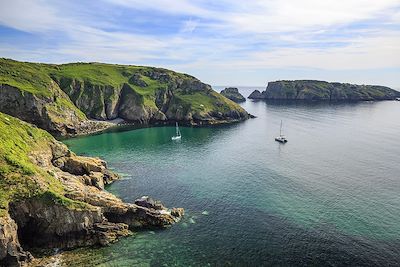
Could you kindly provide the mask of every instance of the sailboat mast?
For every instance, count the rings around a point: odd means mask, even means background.
[[[280,130],[280,136],[282,136],[282,121],[281,119]]]
[[[179,131],[178,124],[176,121],[176,136],[180,135],[179,134]]]

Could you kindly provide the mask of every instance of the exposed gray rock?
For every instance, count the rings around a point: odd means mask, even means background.
[[[248,97],[250,99],[263,99],[265,98],[263,94],[258,90],[254,90]]]
[[[14,220],[8,215],[0,218],[0,266],[20,266],[23,264],[30,262],[33,258],[31,254],[23,249],[20,244],[17,233],[18,227]]]
[[[240,103],[246,101],[246,98],[242,95],[239,92],[238,88],[230,87],[228,87],[221,91],[221,95],[222,95],[233,101],[237,103]]]
[[[146,82],[141,79],[141,75],[137,73],[135,73],[135,75],[134,73],[130,79],[129,78],[129,83],[130,83],[137,86],[142,87],[146,87],[148,86]]]
[[[178,221],[184,214],[183,209],[178,208],[168,209],[159,202],[147,197],[142,198],[134,204],[124,202],[104,189],[104,184],[110,183],[119,177],[107,169],[107,164],[102,159],[76,156],[63,144],[53,139],[42,146],[39,151],[32,151],[29,157],[31,161],[62,184],[62,194],[49,191],[30,197],[13,201],[9,204],[7,216],[0,216],[0,264],[7,266],[17,266],[32,259],[31,255],[22,249],[21,243],[24,247],[59,248],[73,248],[82,246],[105,245],[117,241],[119,237],[130,235],[129,228],[167,227]],[[37,180],[46,188],[46,184]]]

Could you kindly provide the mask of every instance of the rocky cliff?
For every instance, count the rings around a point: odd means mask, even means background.
[[[97,158],[80,157],[69,151],[67,147],[53,138],[50,134],[18,119],[0,112],[0,266],[18,266],[32,260],[32,255],[28,252],[32,247],[63,248],[70,248],[93,245],[105,245],[116,241],[119,237],[129,235],[129,229],[144,227],[164,227],[175,223],[184,214],[182,209],[167,209],[162,204],[147,197],[142,198],[133,203],[126,203],[103,189],[104,185],[118,179],[117,175],[107,169],[106,162]]]
[[[57,136],[69,136],[91,132],[108,127],[112,124],[103,123],[117,118],[133,123],[144,124],[168,123],[175,121],[190,125],[216,124],[233,122],[248,119],[249,115],[245,110],[235,103],[212,90],[210,86],[189,75],[158,68],[124,65],[119,65],[96,63],[78,63],[58,65],[21,62],[8,59],[0,59],[0,111],[33,123]]]
[[[242,95],[240,93],[238,89],[239,88],[229,87],[221,91],[220,94],[233,101],[237,103],[245,102],[246,100],[246,98]]]
[[[366,85],[358,85],[343,83],[331,83],[323,81],[307,80],[298,80],[296,81],[283,81],[269,82],[266,90],[262,92],[256,90],[247,98],[254,99],[279,100],[296,100],[317,101],[321,100],[336,101],[357,101],[380,100],[394,100],[400,93],[390,88],[382,86]]]

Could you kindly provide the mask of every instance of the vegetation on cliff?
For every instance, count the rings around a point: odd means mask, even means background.
[[[115,241],[121,236],[125,236],[129,234],[128,228],[149,227],[163,227],[175,223],[184,214],[182,209],[167,209],[163,205],[148,198],[142,199],[134,204],[126,203],[104,190],[104,185],[112,182],[119,177],[107,169],[106,163],[102,159],[77,156],[73,153],[63,144],[56,140],[47,132],[23,121],[0,112],[0,266],[17,266],[32,259],[31,254],[23,249],[24,245],[31,247],[64,248],[71,248],[98,244],[105,245]]]
[[[0,111],[4,112],[35,124],[55,135],[71,135],[90,132],[85,125],[87,118],[105,121],[120,118],[126,121],[140,123],[153,123],[173,121],[179,121],[185,124],[198,125],[223,123],[248,119],[248,113],[237,104],[215,92],[210,86],[189,75],[159,68],[138,66],[95,63],[75,63],[59,65],[21,62],[8,59],[0,59]]]
[[[62,184],[49,173],[45,172],[42,168],[33,163],[29,156],[32,153],[37,150],[43,149],[53,138],[50,134],[24,122],[0,112],[0,216],[4,216],[7,212],[10,201],[15,201],[22,199],[36,197],[42,197],[48,201],[53,201],[72,208],[82,208],[85,204],[65,198]]]
[[[248,98],[253,99],[282,100],[309,100],[316,101],[320,100],[339,101],[356,101],[379,100],[394,100],[400,93],[388,87],[371,85],[357,85],[345,83],[337,83],[335,82],[331,83],[323,81],[309,80],[297,80],[295,81],[283,81],[269,82],[265,91],[261,92],[257,90],[252,93]]]

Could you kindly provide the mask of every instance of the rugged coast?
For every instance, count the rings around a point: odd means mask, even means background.
[[[332,101],[336,102],[343,101],[359,101],[382,100],[394,100],[395,98],[400,96],[400,92],[394,90],[388,87],[372,85],[357,85],[345,83],[331,83],[323,81],[309,80],[296,80],[294,81],[281,81],[269,82],[265,91],[261,92],[257,90],[253,91],[248,98],[251,99],[278,100],[292,100],[315,101]]]
[[[176,121],[188,125],[213,125],[247,120],[251,116],[237,104],[214,91],[210,86],[189,75],[159,68],[97,63],[48,64],[21,62],[8,59],[0,59],[0,266],[20,266],[32,261],[31,248],[71,248],[96,245],[106,245],[130,234],[134,228],[165,227],[176,223],[184,214],[183,208],[165,208],[162,203],[145,196],[132,203],[126,203],[104,190],[104,186],[118,179],[118,175],[108,170],[106,162],[97,158],[83,157],[76,155],[54,137],[67,137],[86,134],[106,129],[118,122],[133,124],[168,124]]]
[[[211,87],[192,76],[165,69],[150,67],[96,63],[74,63],[61,65],[21,62],[8,59],[0,59],[0,111],[34,124],[56,136],[71,136],[90,133],[112,126],[109,122],[116,119],[130,123],[139,124],[154,124],[179,122],[184,125],[210,125],[234,122],[249,119],[249,114],[237,104],[214,91]]]
[[[32,125],[0,112],[0,266],[19,266],[31,262],[33,258],[29,250],[36,247],[47,248],[73,248],[82,246],[105,245],[116,241],[120,237],[129,235],[132,229],[147,227],[166,227],[178,221],[183,215],[183,209],[179,208],[168,209],[158,202],[146,197],[141,198],[134,203],[126,203],[104,190],[104,185],[109,184],[118,179],[118,175],[108,170],[106,162],[101,159],[77,156],[63,144],[56,140],[48,133]]]

